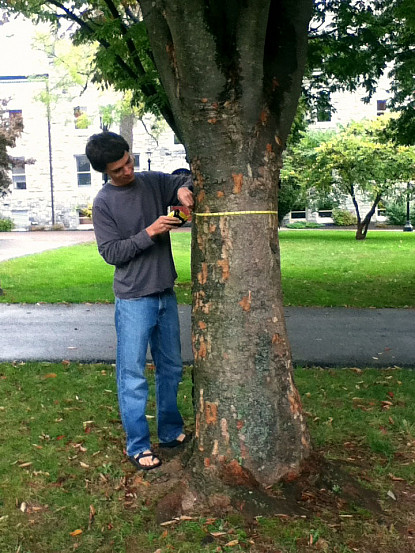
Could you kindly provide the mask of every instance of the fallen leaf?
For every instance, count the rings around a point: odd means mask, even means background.
[[[44,379],[55,378],[57,377],[57,374],[55,373],[49,373],[43,376]]]
[[[17,466],[19,466],[19,468],[24,468],[28,467],[32,465],[32,462],[25,462],[27,463],[23,463]]]
[[[218,531],[216,532],[210,532],[211,535],[216,538],[217,537],[218,537],[228,534],[225,532]]]
[[[230,547],[231,547],[235,546],[239,544],[239,540],[237,539],[235,540],[233,540],[225,544],[225,546]]]
[[[90,465],[87,464],[81,461],[80,464],[81,467],[84,468],[90,468]]]
[[[394,493],[390,490],[387,492],[387,496],[394,500],[395,501],[397,501],[397,499]]]
[[[70,535],[74,537],[79,535],[83,533],[82,529],[77,529],[72,532],[70,532]]]

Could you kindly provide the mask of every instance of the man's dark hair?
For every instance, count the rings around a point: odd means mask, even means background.
[[[125,152],[129,152],[129,146],[126,140],[121,136],[115,133],[108,131],[106,131],[101,133],[92,135],[89,139],[85,151],[86,155],[94,169],[99,172],[105,172],[107,164],[120,160],[124,156]]]

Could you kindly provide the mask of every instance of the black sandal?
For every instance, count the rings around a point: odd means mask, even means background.
[[[155,456],[153,452],[149,452],[147,453],[143,452],[134,457],[129,457],[130,462],[139,470],[151,470],[157,468],[161,466],[162,462],[157,456]],[[152,460],[157,459],[159,463],[151,465],[147,466],[146,465],[142,465],[139,461],[146,457],[152,457]]]

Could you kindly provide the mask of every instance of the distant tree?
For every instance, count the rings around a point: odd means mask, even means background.
[[[0,197],[3,197],[7,194],[12,183],[10,176],[10,170],[12,165],[22,163],[22,161],[17,158],[15,158],[9,154],[9,149],[15,147],[17,138],[19,137],[23,129],[23,121],[21,115],[15,114],[11,114],[7,108],[9,100],[5,99],[0,100]]]
[[[401,194],[401,189],[406,190],[406,183],[415,175],[415,147],[398,145],[389,139],[385,130],[389,122],[385,116],[372,121],[355,122],[326,137],[320,134],[307,133],[294,150],[294,158],[290,160],[283,172],[290,174],[291,163],[291,178],[295,178],[298,185],[315,193],[332,194],[339,199],[349,196],[353,203],[357,219],[356,240],[365,240],[372,216],[381,200],[389,196]],[[361,205],[362,201],[370,202],[370,209],[363,215]]]

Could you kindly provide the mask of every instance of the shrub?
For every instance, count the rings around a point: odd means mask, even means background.
[[[325,225],[314,222],[297,222],[295,223],[291,223],[286,225],[287,228],[294,229],[311,229],[324,228]]]
[[[352,226],[357,224],[357,218],[354,214],[347,210],[335,209],[332,212],[332,218],[335,225],[340,226]]]
[[[389,224],[394,225],[400,226],[404,226],[407,221],[406,214],[406,203],[394,203],[392,204],[388,204],[385,208],[387,219]],[[415,214],[413,210],[410,214],[411,223],[415,226]]]
[[[0,218],[0,232],[9,232],[14,228],[14,224],[12,220],[9,218]]]

